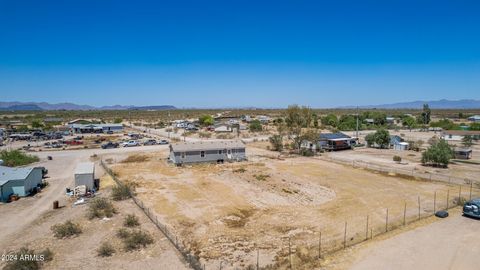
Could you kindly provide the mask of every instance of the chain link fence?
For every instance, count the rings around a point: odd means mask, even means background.
[[[139,199],[130,191],[130,195],[134,202],[156,226],[172,244],[182,255],[185,260],[189,265],[192,269],[199,270],[203,270],[204,268],[201,264],[198,257],[194,256],[183,244],[175,234],[167,225],[160,222],[154,212],[153,212]],[[117,185],[121,186],[125,185],[101,159],[100,164],[105,170],[113,179]]]

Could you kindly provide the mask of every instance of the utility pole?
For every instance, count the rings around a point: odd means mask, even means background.
[[[358,132],[359,126],[359,114],[358,107],[357,105],[357,110],[356,117],[357,115],[356,120],[356,137],[358,140],[359,136]]]

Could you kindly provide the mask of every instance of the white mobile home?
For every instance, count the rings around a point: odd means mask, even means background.
[[[189,142],[184,142],[172,144],[170,146],[170,153],[169,160],[177,165],[192,163],[213,162],[222,163],[226,161],[239,161],[246,160],[246,149],[245,144],[241,141],[234,140],[232,141],[211,141]]]
[[[458,130],[446,130],[442,132],[442,134],[441,138],[446,140],[449,141],[462,141],[464,137],[469,136],[470,136],[474,139],[480,139],[480,131],[459,130]]]
[[[93,162],[87,162],[83,163],[79,163],[76,168],[74,176],[75,180],[75,187],[78,186],[85,185],[87,188],[87,190],[91,190],[95,188],[94,179],[94,177],[95,167]]]

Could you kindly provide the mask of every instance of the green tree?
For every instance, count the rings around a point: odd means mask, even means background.
[[[367,146],[371,147],[372,146],[375,144],[375,135],[374,133],[370,133],[365,136],[365,141],[367,142]]]
[[[464,136],[462,140],[462,142],[463,146],[468,147],[472,146],[473,144],[473,137],[469,135],[465,136]]]
[[[432,144],[426,151],[422,153],[422,158],[421,160],[423,165],[429,165],[443,167],[447,167],[449,163],[450,159],[454,158],[454,151],[446,141],[441,139]]]
[[[424,104],[421,116],[422,118],[422,122],[424,125],[428,125],[430,123],[431,117],[431,109],[430,109],[428,104]]]
[[[297,105],[291,105],[287,108],[285,118],[286,129],[288,130],[288,135],[293,138],[294,142],[295,149],[299,149],[301,141],[299,141],[300,139],[301,132],[305,122],[302,116],[302,113],[301,108]]]
[[[327,115],[321,119],[322,124],[325,126],[337,127],[338,121],[337,116],[334,114],[329,114]]]
[[[402,122],[403,126],[408,127],[410,131],[415,127],[416,123],[416,122],[415,118],[411,117],[412,116],[408,116],[404,118]]]
[[[257,132],[262,131],[262,125],[260,121],[256,119],[252,121],[251,120],[249,127],[250,131],[253,132]]]
[[[214,124],[214,118],[210,115],[202,115],[199,119],[199,123],[203,126],[209,126]]]
[[[43,121],[41,121],[37,119],[33,120],[31,123],[31,127],[34,128],[43,128],[44,126],[42,122]]]
[[[386,148],[389,146],[390,140],[390,135],[388,131],[382,128],[378,130],[374,133],[375,142],[380,148]]]
[[[480,130],[480,123],[472,123],[471,125],[470,123],[469,130],[473,130],[477,131]]]
[[[114,123],[119,124],[123,122],[123,119],[121,118],[115,118],[114,121]]]
[[[283,149],[283,136],[279,134],[275,134],[277,135],[272,135],[269,139],[269,141],[271,145],[273,150],[281,152]]]

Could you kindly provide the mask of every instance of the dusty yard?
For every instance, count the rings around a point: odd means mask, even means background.
[[[446,197],[448,190],[454,191],[456,187],[436,182],[415,181],[392,176],[388,176],[312,158],[298,158],[279,159],[271,152],[258,148],[248,147],[249,162],[219,165],[207,164],[177,168],[166,162],[167,150],[146,154],[139,158],[130,158],[127,163],[119,160],[111,166],[121,179],[136,182],[138,197],[157,214],[160,220],[172,227],[186,245],[209,267],[217,267],[221,262],[226,268],[243,267],[256,264],[256,255],[258,249],[260,266],[264,266],[284,263],[288,256],[288,243],[290,238],[293,264],[314,268],[320,230],[325,249],[341,247],[343,243],[345,222],[348,222],[347,245],[365,239],[366,219],[369,215],[369,234],[377,235],[385,230],[386,207],[389,209],[388,230],[402,224],[405,202],[407,206],[406,218],[408,222],[418,217],[418,196],[421,200],[420,215],[432,214],[433,208],[433,192],[437,192],[438,198]],[[446,206],[446,198],[436,204],[437,209]]]
[[[419,223],[423,226],[409,226],[403,230],[380,237],[376,240],[364,243],[336,254],[332,257],[324,260],[325,269],[332,270],[348,269],[355,270],[374,270],[389,269],[393,270],[410,269],[436,269],[440,270],[455,269],[471,270],[478,269],[478,256],[480,249],[478,242],[480,238],[478,231],[479,220],[461,216],[461,209],[457,208],[450,211],[450,217],[444,219],[430,218]]]
[[[163,146],[157,146],[101,150],[95,149],[67,151],[38,152],[41,161],[35,165],[45,166],[49,170],[48,187],[40,193],[32,197],[22,198],[18,201],[6,204],[0,204],[0,251],[4,254],[14,251],[26,246],[38,252],[48,247],[53,253],[53,260],[45,265],[44,269],[188,269],[181,256],[171,244],[145,216],[131,200],[115,202],[115,207],[119,212],[110,219],[104,220],[97,219],[91,220],[85,217],[88,204],[74,207],[65,194],[65,188],[73,186],[73,172],[77,163],[87,161],[94,154],[108,154],[116,156],[126,155],[139,151],[143,152],[156,151],[167,148]],[[154,244],[137,251],[127,252],[123,250],[123,245],[115,235],[116,231],[123,226],[123,220],[127,214],[134,214],[140,219],[141,229],[150,233],[154,239]],[[69,219],[80,224],[83,233],[76,237],[69,239],[58,239],[54,237],[50,227],[55,224],[62,223]],[[101,178],[100,183],[101,187],[100,196],[108,197],[113,181],[108,177],[104,177],[100,166],[96,166],[96,176]],[[97,249],[103,241],[110,241],[117,251],[112,257],[104,258],[97,256]],[[62,208],[52,211],[52,204],[53,200],[59,200]],[[53,160],[46,160],[47,155],[53,156]],[[5,262],[0,262],[1,269]]]

